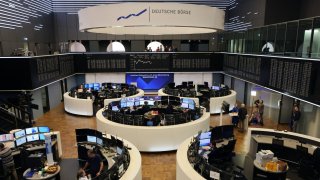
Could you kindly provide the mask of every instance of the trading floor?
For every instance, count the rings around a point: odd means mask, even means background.
[[[75,136],[74,130],[78,128],[91,128],[96,129],[96,122],[95,117],[86,117],[76,116],[65,113],[63,106],[63,102],[59,106],[51,110],[36,120],[35,126],[39,126],[44,125],[48,126],[53,129],[59,129],[62,137],[63,159],[76,159],[77,157],[76,137]],[[141,153],[142,157],[142,180],[172,180],[176,179],[176,151],[171,151],[169,152],[145,153]],[[240,154],[246,152],[247,145],[248,145],[246,132],[240,132],[236,129],[234,132],[237,140],[235,152]],[[289,129],[287,124],[281,125],[277,125],[270,119],[265,120],[264,128],[267,128],[283,130]],[[219,115],[211,115],[211,126],[217,126],[219,123]],[[223,124],[231,124],[231,117],[228,115],[223,115]],[[257,125],[256,127],[262,127]]]

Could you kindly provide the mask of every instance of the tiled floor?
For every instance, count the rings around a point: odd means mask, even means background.
[[[62,102],[58,107],[54,108],[43,116],[37,119],[35,126],[45,125],[48,126],[54,130],[60,131],[62,139],[63,158],[77,158],[77,152],[75,134],[75,129],[80,128],[91,128],[96,129],[96,122],[95,117],[88,117],[76,116],[65,113]],[[142,157],[142,175],[144,180],[174,180],[176,175],[176,151],[169,151],[171,152],[151,153],[141,153]],[[235,130],[235,134],[237,141],[236,147],[235,149],[236,153],[245,153],[247,146],[247,134]],[[282,130],[287,128],[285,125],[279,126],[270,120],[265,120],[264,128],[280,129]],[[211,126],[215,126],[219,124],[219,120],[220,116],[211,116]],[[227,115],[223,115],[223,124],[231,124],[231,118]]]

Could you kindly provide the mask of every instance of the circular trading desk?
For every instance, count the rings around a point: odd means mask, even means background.
[[[201,176],[198,172],[196,172],[190,163],[188,159],[188,150],[191,140],[195,137],[189,137],[181,144],[180,145],[177,151],[176,158],[176,179],[179,180],[205,180],[205,178]]]
[[[59,165],[57,165],[57,171],[55,173],[49,174],[51,173],[46,173],[43,175],[41,175],[37,172],[32,175],[32,177],[25,177],[26,175],[28,173],[32,170],[29,168],[23,173],[23,177],[28,180],[41,180],[54,179],[57,175],[58,177],[61,169]]]
[[[118,139],[122,139],[122,140],[124,143],[124,145],[132,149],[127,150],[129,151],[130,159],[130,163],[126,171],[122,176],[120,179],[121,180],[125,180],[129,179],[136,180],[141,180],[142,178],[142,173],[141,169],[142,165],[142,161],[140,153],[138,149],[130,142],[126,140],[121,138],[122,137],[117,137]],[[107,135],[108,138],[111,135]]]
[[[64,108],[66,112],[77,115],[89,116],[93,116],[93,100],[91,99],[83,99],[72,97],[69,95],[69,91],[64,94]]]
[[[121,100],[121,96],[120,98],[105,99],[104,100],[104,106],[105,106],[114,101],[120,101]],[[141,89],[137,89],[138,93],[134,95],[130,96],[127,97],[133,97],[144,96],[144,91]]]
[[[232,109],[233,108],[235,103],[236,103],[236,93],[237,95],[236,91],[232,90],[230,90],[231,92],[232,93],[226,96],[216,97],[211,97],[210,100],[210,113],[213,114],[220,113],[221,111],[221,106],[224,101],[228,103],[229,105],[230,103],[230,109]]]
[[[166,126],[156,126],[152,127],[146,126],[134,126],[117,123],[112,121],[105,118],[102,114],[103,108],[97,112],[96,116],[97,124],[97,129],[103,133],[112,134],[122,137],[133,143],[140,151],[149,152],[155,152],[176,150],[182,141],[183,141],[187,138],[196,134],[200,131],[205,131],[209,129],[210,121],[210,114],[204,111],[202,116],[198,119],[191,122],[176,125]]]
[[[188,98],[194,100],[195,103],[198,108],[200,106],[199,99],[198,97],[179,97],[182,98]],[[162,88],[158,90],[158,96],[169,96],[171,95],[167,94],[163,91],[165,89],[163,88]],[[203,95],[201,93],[197,92],[197,95]]]

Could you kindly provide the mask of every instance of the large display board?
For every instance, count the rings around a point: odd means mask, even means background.
[[[174,82],[174,74],[172,73],[127,73],[126,76],[126,83],[129,84],[133,82],[135,82],[137,83],[137,87],[144,90],[145,91],[151,91],[158,90],[162,88],[169,83]]]
[[[278,91],[289,94],[295,97],[320,105],[320,60],[305,59],[281,57],[250,55],[225,54],[223,60],[224,64],[223,68],[225,73],[241,78]]]
[[[222,58],[218,57],[220,54],[193,52],[131,52],[129,53],[79,53],[58,55],[27,57],[0,57],[0,67],[2,67],[0,74],[4,77],[11,77],[9,78],[2,78],[0,82],[0,90],[6,91],[7,90],[32,90],[58,80],[77,73],[115,72],[200,72],[198,71],[205,72],[222,71]]]

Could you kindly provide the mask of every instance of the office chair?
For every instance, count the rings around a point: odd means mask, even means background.
[[[165,125],[175,125],[175,119],[173,114],[166,114],[164,115],[165,121]]]
[[[115,117],[115,122],[119,123],[124,124],[124,115],[121,113],[117,113]]]
[[[130,125],[134,125],[134,120],[133,115],[127,114],[125,114],[124,117],[124,121],[125,123],[124,124]]]
[[[134,115],[134,125],[140,126],[144,126],[145,124],[144,125],[143,115]]]
[[[178,96],[179,94],[179,90],[177,89],[173,89],[172,92],[173,97],[174,96]]]
[[[236,139],[232,139],[234,140],[229,140],[228,144],[227,145],[223,147],[225,151],[225,155],[228,160],[229,160],[235,155],[234,152],[236,141]]]

